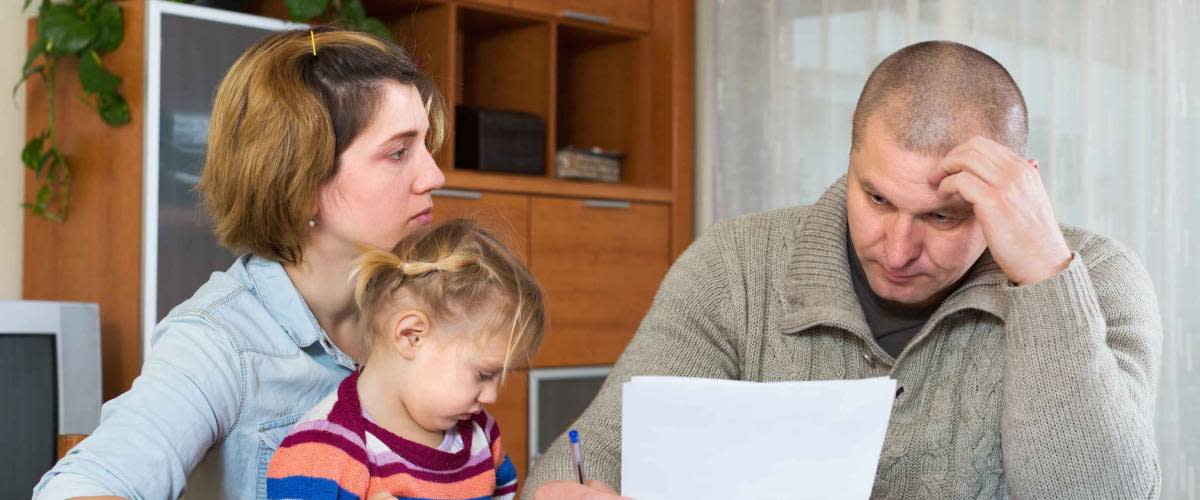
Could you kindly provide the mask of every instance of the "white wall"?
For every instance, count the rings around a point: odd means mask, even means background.
[[[26,52],[27,16],[20,13],[21,2],[2,2],[0,9],[0,300],[18,300],[21,295],[23,220],[22,209],[18,206],[23,197],[24,169],[20,160],[20,152],[24,144],[25,130],[24,99],[24,86],[13,99],[11,92],[12,85],[18,80]]]

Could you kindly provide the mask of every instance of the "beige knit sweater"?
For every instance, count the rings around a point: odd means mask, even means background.
[[[1025,287],[1013,287],[987,253],[896,360],[875,344],[853,292],[846,254],[845,179],[836,182],[814,205],[752,215],[717,224],[689,248],[666,276],[650,311],[595,400],[575,424],[586,440],[585,455],[588,476],[619,488],[621,447],[621,384],[634,375],[667,375],[763,381],[850,379],[887,375],[905,389],[895,402],[871,498],[965,498],[1096,499],[1157,498],[1160,480],[1153,429],[1156,381],[1160,355],[1161,321],[1151,283],[1137,257],[1117,242],[1073,228],[1062,228],[1075,256],[1067,269],[1051,279]],[[532,469],[522,491],[527,499],[544,481],[574,478],[565,437],[560,437]]]

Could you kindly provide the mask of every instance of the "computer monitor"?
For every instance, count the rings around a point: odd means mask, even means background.
[[[96,304],[84,303],[32,301],[0,301],[0,430],[0,449],[5,454],[4,467],[0,467],[0,498],[29,498],[36,482],[56,462],[58,435],[91,434],[99,423],[101,400],[101,366],[99,309]]]

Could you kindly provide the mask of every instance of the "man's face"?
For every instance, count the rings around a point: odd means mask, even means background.
[[[905,150],[895,143],[881,120],[872,117],[868,122],[859,147],[851,152],[848,176],[848,218],[851,241],[873,291],[885,300],[912,307],[926,307],[940,302],[985,250],[986,244],[981,228],[968,205],[960,199],[941,200],[926,179],[940,159]]]

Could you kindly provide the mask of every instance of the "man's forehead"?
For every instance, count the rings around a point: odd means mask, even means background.
[[[937,186],[933,186],[923,179],[916,182],[891,178],[886,175],[864,175],[860,173],[858,177],[859,182],[863,189],[887,199],[894,206],[902,210],[915,213],[938,212],[945,212],[955,215],[965,215],[971,213],[971,206],[959,197],[953,197],[944,200],[937,196]]]

